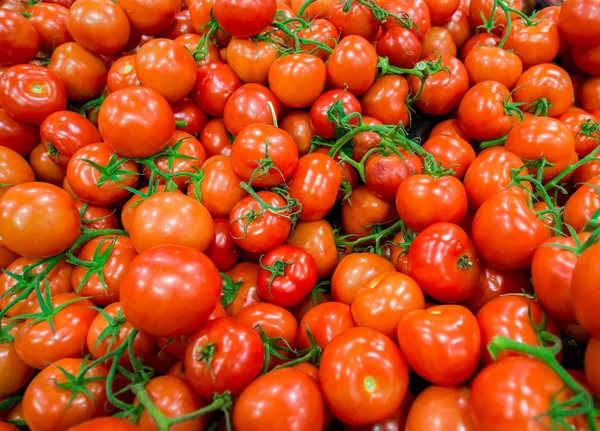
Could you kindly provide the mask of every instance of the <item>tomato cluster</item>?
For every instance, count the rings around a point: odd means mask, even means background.
[[[600,430],[600,73],[600,0],[572,0],[536,11],[530,0],[37,0],[0,0],[0,430],[63,431],[311,431],[330,430],[483,431]]]

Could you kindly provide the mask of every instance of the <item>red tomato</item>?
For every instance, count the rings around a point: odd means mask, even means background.
[[[331,275],[338,261],[338,256],[332,227],[326,220],[317,220],[313,221],[300,221],[295,225],[293,233],[287,238],[287,244],[304,249],[312,255],[317,265],[317,278],[320,279]]]
[[[598,6],[598,0],[589,1],[575,0],[565,7],[562,4],[558,20],[558,25],[568,42],[572,44],[580,44],[588,46],[593,46],[600,42],[600,19],[596,13]]]
[[[315,133],[324,138],[333,138],[335,133],[335,125],[328,117],[328,113],[334,103],[341,101],[343,110],[346,115],[356,112],[362,115],[362,109],[360,104],[354,95],[350,92],[339,90],[332,90],[323,94],[315,101],[310,110],[310,124]]]
[[[297,32],[297,36],[308,40],[320,42],[328,46],[332,49],[336,46],[336,42],[339,38],[339,34],[336,26],[326,19],[317,19],[311,22],[308,27]],[[317,45],[310,43],[301,43],[299,48],[303,51],[310,52],[324,61],[329,57],[330,53],[322,48],[318,48]],[[318,0],[305,10],[309,11],[313,5],[327,4],[327,10],[329,10],[329,6],[336,0]],[[296,2],[300,0],[292,0]]]
[[[250,83],[237,88],[228,99],[224,107],[223,114],[223,119],[228,130],[235,136],[239,134],[243,128],[254,123],[259,123],[274,126],[274,116],[278,118],[280,110],[280,105],[279,101],[272,91],[263,86],[258,84]],[[269,106],[270,101],[274,111],[274,115]]]
[[[475,84],[491,80],[503,85],[512,90],[515,86],[523,70],[523,65],[520,59],[515,53],[496,46],[488,45],[476,45],[464,59],[464,64],[469,76],[470,82]]]
[[[443,387],[433,385],[428,387],[418,395],[408,413],[405,431],[414,431],[442,429],[446,430],[475,431],[475,427],[472,420],[469,405],[469,389],[463,386]]]
[[[52,184],[57,186],[61,186],[66,178],[66,170],[55,163],[54,157],[49,155],[44,144],[41,143],[35,147],[29,156],[29,163],[34,173],[36,178],[40,181]],[[64,162],[64,156],[61,161],[61,163]]]
[[[223,30],[234,37],[241,38],[248,38],[256,35],[262,32],[273,20],[277,11],[277,4],[276,0],[255,0],[251,1],[233,0],[215,0],[212,12],[216,21]]]
[[[309,153],[311,148],[311,140],[315,134],[310,124],[310,115],[307,111],[293,111],[284,116],[279,126],[290,134],[296,143],[298,148],[299,156],[303,156]]]
[[[133,260],[121,286],[120,297],[124,316],[136,329],[156,336],[169,337],[188,334],[205,322],[215,308],[221,293],[221,279],[215,266],[204,254],[192,248],[178,245],[160,245],[142,253]],[[158,318],[162,324],[155,325]]]
[[[543,63],[550,63],[558,55],[560,46],[560,38],[558,25],[552,21],[547,19],[539,19],[535,25],[529,26],[522,20],[518,20],[512,23],[510,32],[503,47],[504,49],[513,51],[522,61],[523,65],[526,69],[532,66]]]
[[[407,15],[412,22],[411,31],[421,40],[426,36],[431,26],[431,22],[430,9],[425,1],[417,0],[385,0],[379,4],[382,8],[398,16]],[[386,31],[401,25],[393,19],[388,19],[383,24],[383,30]]]
[[[270,89],[281,102],[283,104],[292,108],[305,108],[311,106],[315,100],[319,97],[325,88],[326,80],[326,69],[325,65],[321,59],[313,55],[303,53],[280,57],[274,61],[268,71],[268,80]]]
[[[135,68],[135,55],[125,55],[114,62],[108,71],[107,82],[107,87],[109,94],[125,88],[138,86],[140,85]]]
[[[37,126],[18,121],[9,116],[4,109],[0,108],[0,146],[6,147],[11,149],[23,156],[29,155],[33,149],[39,142],[39,129]]]
[[[467,41],[471,35],[471,31],[467,13],[466,13],[459,9],[458,8],[449,20],[441,25],[441,26],[449,31],[456,45],[457,49],[460,49]]]
[[[400,186],[408,177],[422,172],[422,162],[416,154],[412,154],[404,150],[399,150],[401,156],[395,153],[374,153],[368,157],[364,165],[365,178],[366,180],[365,185],[368,190],[377,196],[388,201],[392,201],[396,198],[397,191]]]
[[[177,130],[185,132],[191,135],[198,136],[208,121],[208,117],[192,99],[188,97],[185,97],[177,102],[170,104],[173,111],[176,122],[182,121],[185,122],[185,126],[176,126]]]
[[[257,290],[257,283],[258,265],[253,263],[245,262],[240,262],[233,266],[226,274],[237,286],[237,290],[231,302],[224,307],[228,316],[235,317],[242,309],[251,304],[260,301]]]
[[[600,338],[600,320],[598,319],[597,308],[599,302],[598,297],[594,288],[596,280],[598,280],[598,273],[597,260],[600,253],[600,244],[596,244],[583,252],[576,264],[571,282],[571,286],[574,304],[575,314],[580,325],[584,327],[586,331],[590,333],[593,338]]]
[[[479,46],[483,45],[498,46],[500,41],[500,37],[492,33],[483,32],[474,35],[469,38],[465,43],[461,49],[459,55],[460,60],[464,62],[473,49]]]
[[[340,89],[345,89],[356,96],[365,93],[371,86],[375,80],[377,72],[378,57],[374,47],[367,40],[360,36],[350,35],[341,39],[339,43],[334,49],[329,58],[327,64],[327,80],[330,87]]]
[[[457,47],[449,31],[442,27],[433,26],[423,40],[421,50],[421,58],[425,58],[434,53],[450,55],[455,57],[457,54]]]
[[[33,171],[25,159],[16,152],[7,147],[0,146],[0,182],[3,186],[0,187],[0,197],[4,195],[11,187],[19,184],[31,182],[35,180]]]
[[[229,157],[231,154],[231,147],[232,143],[235,138],[227,129],[222,118],[214,118],[209,121],[206,124],[202,129],[200,133],[199,139],[207,153],[209,157],[220,155]]]
[[[359,3],[352,3],[347,11],[345,8],[345,1],[337,1],[331,5],[327,18],[335,27],[339,29],[342,36],[353,35],[361,36],[369,41],[375,40],[377,34],[380,27],[380,22],[374,18],[373,12],[367,5]]]
[[[457,119],[449,119],[441,122],[434,126],[429,136],[429,138],[439,135],[447,135],[456,136],[470,143],[472,141],[467,134],[462,129]]]
[[[497,34],[501,34],[507,24],[507,15],[502,8],[496,7],[493,0],[471,0],[469,6],[469,18],[473,28],[477,28],[484,24],[484,20],[491,20],[493,27],[492,31]],[[523,9],[523,0],[510,0],[506,5],[520,11]],[[519,17],[518,13],[510,11],[508,15],[510,16],[512,22],[515,22]]]
[[[40,48],[51,51],[65,43],[74,41],[67,29],[67,22],[69,14],[69,9],[59,4],[39,3],[29,7],[26,12],[30,14],[29,21],[35,29],[39,37]],[[26,54],[27,50],[19,55]],[[31,58],[35,57],[36,52]],[[28,61],[26,59],[23,63]]]
[[[376,50],[378,55],[383,57],[387,57],[389,62],[393,66],[409,69],[414,67],[421,57],[421,44],[419,38],[410,30],[403,27],[393,27],[383,33],[377,42]]]
[[[176,0],[145,0],[141,1],[135,0],[118,0],[117,4],[124,10],[130,23],[132,29],[143,35],[156,35],[167,29],[175,17],[175,14],[181,10],[181,2]],[[200,25],[195,27],[199,29]]]
[[[161,34],[161,36],[170,39],[175,39],[180,36],[186,34],[198,34],[192,22],[190,13],[189,9],[186,9],[176,13],[174,19],[168,27]]]
[[[567,110],[565,113],[557,118],[566,125],[575,137],[575,150],[580,157],[583,157],[591,152],[595,150],[598,142],[595,138],[600,138],[600,134],[597,132],[589,136],[579,133],[582,129],[583,124],[589,121],[594,122],[596,121],[596,117],[584,111]]]
[[[462,178],[469,167],[476,157],[475,152],[469,142],[457,136],[445,135],[437,135],[429,138],[422,146],[429,154],[433,155],[437,162],[441,163],[444,168],[453,170],[457,178]]]
[[[596,365],[600,359],[600,342],[597,338],[592,338],[589,342],[586,349],[585,360],[585,374],[588,382],[593,392],[597,396],[600,392],[600,374]]]
[[[271,67],[277,59],[278,54],[277,47],[274,43],[262,40],[258,41],[247,39],[243,39],[233,38],[227,46],[227,55],[226,61],[243,83],[256,83],[266,85],[268,81],[268,77]],[[325,68],[323,63],[322,77],[322,81],[325,82]],[[290,56],[281,57],[282,61],[287,62]],[[279,96],[273,87],[271,84],[271,90]]]
[[[301,350],[307,349],[311,347],[311,341],[307,334],[309,330],[318,346],[323,349],[338,335],[356,326],[352,316],[351,309],[349,305],[338,302],[327,302],[319,304],[308,310],[301,320],[298,331],[298,339],[297,348]]]
[[[215,265],[219,271],[227,271],[235,264],[238,259],[240,251],[229,233],[229,221],[225,218],[218,218],[213,220],[214,224],[214,236],[205,253]]]
[[[68,429],[68,431],[104,431],[108,430],[117,431],[141,431],[140,427],[125,420],[112,417],[99,417],[101,418],[92,419],[81,423]]]
[[[382,123],[396,125],[401,123],[407,127],[410,122],[410,118],[406,103],[409,91],[409,86],[407,81],[404,77],[396,75],[388,75],[379,77],[361,98],[361,104],[364,114],[372,117],[378,120]]]
[[[16,352],[14,345],[14,338],[17,334],[19,330],[19,325],[10,325],[10,329],[6,321],[2,320],[3,328],[6,338],[0,345],[0,369],[2,372],[0,375],[0,397],[4,398],[8,397],[17,391],[27,383],[33,375],[35,370],[23,362]]]
[[[0,8],[0,66],[9,66],[28,62],[34,59],[40,47],[40,39],[35,24],[16,11]]]
[[[342,223],[345,234],[352,235],[351,239],[355,239],[358,237],[364,237],[372,234],[375,225],[392,221],[397,216],[393,202],[383,200],[363,186],[354,189],[351,196],[342,203]]]

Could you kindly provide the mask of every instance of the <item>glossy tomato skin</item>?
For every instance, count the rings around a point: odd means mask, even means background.
[[[379,223],[391,222],[397,215],[392,202],[382,199],[363,186],[354,189],[350,198],[345,200],[342,205],[342,223],[345,233],[354,237],[364,237],[371,234],[373,226]]]
[[[299,156],[303,156],[309,153],[311,146],[311,141],[315,133],[314,132],[310,124],[310,114],[305,111],[300,110],[296,111],[293,111],[284,116],[280,123],[280,127],[291,135],[295,142],[298,148]]]
[[[29,155],[33,149],[39,142],[39,128],[35,125],[17,121],[8,115],[4,109],[0,108],[0,146],[6,147],[11,149],[23,156]]]
[[[47,51],[51,51],[65,43],[73,41],[72,37],[67,30],[67,22],[69,13],[69,9],[59,4],[42,3],[28,7],[27,12],[30,14],[29,21],[33,26],[38,34],[40,43],[40,48]]]
[[[312,344],[308,335],[309,330],[318,346],[323,349],[338,335],[356,326],[352,316],[351,309],[349,305],[333,301],[319,304],[308,310],[301,320],[298,329],[298,339],[297,348],[302,350],[310,348]]]
[[[228,99],[223,110],[223,116],[224,122],[228,130],[235,136],[239,134],[243,128],[254,123],[260,123],[273,126],[273,115],[268,103],[270,101],[275,113],[275,117],[279,117],[280,109],[280,102],[272,91],[261,85],[252,83],[238,87]]]
[[[409,91],[409,86],[407,81],[404,77],[396,75],[386,75],[376,79],[373,84],[363,95],[361,99],[361,104],[364,114],[373,117],[385,124],[399,124],[408,125],[410,118],[406,103]]]
[[[599,301],[593,287],[598,279],[598,269],[596,264],[600,251],[600,246],[595,244],[582,253],[575,267],[571,283],[575,312],[578,322],[591,334],[593,338],[600,338],[600,322],[596,312]]]
[[[287,240],[287,244],[304,249],[312,255],[315,260],[317,267],[317,278],[320,279],[331,275],[338,261],[338,256],[332,226],[326,221],[321,219],[313,221],[301,221],[297,222],[292,233]]]
[[[228,271],[225,274],[232,279],[233,283],[239,283],[239,288],[232,302],[224,308],[225,309],[227,316],[234,317],[244,308],[249,305],[256,302],[260,302],[260,298],[257,291],[257,283],[258,265],[250,262],[239,262]]]
[[[78,425],[68,428],[68,431],[104,431],[108,430],[117,431],[141,431],[142,429],[137,425],[125,420],[112,417],[98,417],[100,418],[93,419],[83,422]]]
[[[268,72],[268,80],[270,88],[283,105],[293,108],[305,108],[310,106],[324,91],[326,82],[326,69],[325,65],[321,59],[313,55],[300,53],[281,57],[274,61]]]
[[[550,20],[546,19],[540,19],[535,26],[529,26],[522,20],[518,20],[512,23],[511,29],[504,46],[508,50],[515,52],[521,59],[525,68],[539,64],[552,62],[559,52],[560,44],[560,36],[557,24]]]
[[[446,54],[456,57],[457,53],[457,47],[449,31],[442,27],[436,26],[432,26],[423,41],[422,46],[421,58],[424,58],[433,53]]]
[[[267,27],[273,20],[277,11],[277,2],[274,0],[253,0],[252,2],[235,0],[215,0],[214,4],[213,13],[216,20],[223,30],[234,37],[243,38],[248,38],[257,35]]]
[[[326,19],[315,19],[310,26],[297,32],[298,36],[308,40],[321,42],[333,49],[336,45],[335,41],[339,39],[339,33],[335,25]],[[312,52],[324,61],[327,60],[330,54],[322,48],[318,48],[315,44],[309,43],[300,43],[300,49],[307,52]],[[318,0],[315,4],[321,2],[328,3],[332,0]],[[299,0],[292,0],[295,2]],[[307,10],[311,8],[310,5]]]
[[[310,124],[315,133],[324,138],[334,138],[335,127],[334,123],[329,120],[328,113],[334,103],[341,100],[343,112],[347,115],[354,112],[362,113],[362,109],[360,104],[356,98],[352,93],[340,90],[330,90],[319,97],[312,106],[310,110]]]
[[[242,84],[239,78],[233,70],[227,63],[221,62],[212,62],[198,68],[197,75],[194,87],[191,93],[192,98],[197,105],[207,114],[214,117],[222,117],[227,102],[232,95]]]
[[[208,321],[197,329],[192,335],[185,354],[184,367],[186,378],[198,394],[205,399],[210,399],[213,393],[221,393],[227,390],[231,391],[232,395],[237,395],[257,377],[262,368],[264,360],[264,349],[259,336],[250,328],[235,319],[228,317],[223,317]],[[202,356],[207,354],[206,349],[213,351],[211,361],[202,360]]]
[[[481,344],[481,336],[477,320],[473,314],[465,307],[458,305],[441,305],[422,310],[409,312],[400,322],[397,329],[399,345],[410,367],[421,376],[427,380],[437,385],[448,386],[456,385],[465,381],[473,375],[479,363]]]
[[[227,271],[235,264],[239,257],[239,253],[240,251],[229,233],[229,221],[225,218],[218,218],[213,220],[214,224],[214,236],[208,247],[204,252],[213,262],[219,271]]]
[[[399,407],[407,391],[408,383],[408,368],[400,350],[387,336],[368,328],[352,328],[334,338],[324,350],[320,366],[319,379],[325,400],[328,407],[334,415],[345,423],[352,425],[364,425],[385,419]]]
[[[341,1],[337,1],[331,5],[327,19],[339,29],[342,36],[351,35],[357,35],[362,37],[369,41],[374,40],[380,27],[380,23],[374,19],[373,13],[370,8],[365,5],[358,3],[352,4],[347,12],[344,9],[345,2]]]
[[[580,0],[576,0],[570,4],[565,8],[561,8],[558,19],[558,26],[568,42],[572,44],[581,44],[587,46],[594,46],[600,39],[600,28],[598,28],[600,21],[595,13],[598,7],[597,1],[588,2]]]
[[[419,61],[421,52],[421,44],[418,37],[410,30],[403,27],[394,27],[384,32],[378,41],[376,49],[378,56],[387,57],[391,65],[402,68],[412,68]]]
[[[580,232],[591,222],[596,222],[593,219],[595,213],[600,206],[600,196],[595,189],[600,183],[600,176],[595,176],[582,185],[570,196],[565,205],[563,214],[565,223],[570,225],[576,232]]]
[[[593,122],[596,120],[595,116],[584,111],[574,110],[568,109],[565,113],[557,118],[566,125],[573,134],[575,138],[575,150],[580,158],[588,154],[596,148],[596,142],[597,133],[593,133],[591,137],[584,134],[579,133],[582,129],[582,125],[589,120]]]
[[[91,122],[84,117],[74,112],[68,111],[58,111],[48,116],[40,126],[40,134],[41,140],[47,147],[50,143],[61,155],[66,156],[67,160],[77,151],[87,145],[93,144],[102,141],[98,131]],[[59,166],[66,168],[67,164],[61,163],[63,159],[59,157],[57,161]]]
[[[426,2],[420,0],[416,1],[400,0],[386,0],[379,5],[384,9],[397,15],[407,14],[412,21],[413,25],[410,30],[421,40],[426,36],[431,26],[431,17],[429,8]],[[401,25],[394,20],[387,20],[383,25],[383,30],[386,31]]]
[[[35,175],[38,180],[58,186],[63,185],[66,177],[66,169],[63,168],[57,165],[54,160],[55,158],[49,155],[44,144],[40,143],[31,152],[29,156],[29,163]],[[62,158],[64,163],[64,155]]]
[[[107,88],[109,93],[115,92],[115,91],[129,87],[138,86],[140,85],[135,69],[135,55],[126,55],[116,60],[110,67],[107,78]]]
[[[335,48],[331,54],[327,63],[327,80],[330,87],[341,89],[345,88],[351,93],[355,95],[360,95],[367,91],[376,79],[378,57],[374,47],[367,40],[360,36],[350,35],[343,38]]]
[[[104,142],[121,155],[128,157],[147,157],[156,153],[165,148],[175,132],[175,122],[172,109],[165,99],[157,92],[149,88],[133,87],[122,89],[110,94],[103,103],[98,114],[98,125]]]
[[[600,359],[600,341],[596,338],[592,338],[589,343],[586,350],[585,361],[585,369],[586,377],[591,388],[594,394],[600,393],[600,373],[599,373],[596,365]]]
[[[197,137],[208,121],[208,117],[190,97],[185,97],[177,102],[170,104],[173,111],[176,122],[181,121],[185,122],[185,126],[180,126],[176,125],[178,131],[181,131]]]
[[[16,392],[28,382],[33,375],[35,370],[31,367],[24,363],[18,355],[14,346],[14,337],[19,330],[19,325],[12,325],[9,330],[7,322],[3,320],[3,328],[9,334],[4,341],[0,344],[0,370],[3,372],[0,375],[0,397],[4,398],[9,396]]]
[[[457,136],[445,135],[437,135],[429,138],[422,146],[424,150],[431,154],[444,168],[453,170],[456,177],[460,179],[463,178],[465,173],[476,157],[474,149],[469,142]]]
[[[235,404],[233,411],[233,424],[238,431],[257,431],[272,428],[282,430],[309,431],[323,429],[325,421],[325,406],[318,385],[309,375],[298,369],[290,368],[284,368],[263,375],[250,384],[240,395]]]
[[[438,430],[475,431],[475,427],[471,418],[469,406],[469,400],[470,392],[467,387],[461,386],[444,387],[432,385],[427,388],[417,396],[408,413],[405,431]]]
[[[395,153],[387,154],[382,154],[374,153],[368,157],[364,164],[365,181],[365,185],[367,189],[377,196],[388,201],[394,201],[399,185],[410,176],[422,173],[422,163],[420,159],[416,154],[403,150],[399,150],[400,155]]]
[[[317,282],[317,268],[315,260],[310,253],[300,248],[288,245],[280,245],[261,256],[257,285],[259,294],[265,301],[284,307],[289,307],[299,304],[311,291]]]
[[[143,252],[132,261],[121,287],[120,297],[124,315],[133,326],[144,332],[157,336],[168,337],[189,334],[206,320],[215,308],[221,293],[221,279],[215,265],[202,253],[189,247],[174,245],[162,245]],[[156,319],[161,321],[160,326],[156,325]]]
[[[25,159],[15,151],[7,147],[0,146],[0,184],[5,185],[0,188],[0,197],[13,186],[23,183],[32,182],[35,180],[33,171]]]
[[[17,121],[35,124],[41,124],[46,117],[54,112],[65,110],[67,105],[67,98],[65,86],[58,75],[49,69],[39,66],[27,64],[21,64],[8,68],[0,77],[0,104],[5,112]]]
[[[36,257],[46,257],[53,256],[67,249],[79,237],[81,220],[72,198],[63,190],[50,184],[38,182],[30,182],[14,186],[3,195],[0,205],[0,234],[5,245],[13,251],[23,256]],[[54,203],[49,207],[48,202]]]
[[[124,10],[131,25],[132,31],[136,31],[143,35],[156,35],[167,29],[170,24],[174,20],[175,14],[181,10],[181,2],[174,0],[146,0],[142,1],[132,0],[118,0],[117,4]]]
[[[268,77],[271,67],[277,59],[277,48],[275,44],[268,41],[255,41],[248,39],[243,39],[233,38],[227,46],[225,59],[230,66],[243,83],[256,83],[264,85],[268,83]],[[270,90],[275,91],[273,85]]]
[[[551,233],[529,208],[526,201],[523,197],[508,193],[501,193],[491,197],[484,202],[475,215],[472,228],[472,239],[482,258],[492,265],[500,269],[511,270],[517,270],[529,268],[535,248],[551,237]]]
[[[2,53],[0,56],[0,66],[10,66],[23,63],[27,63],[35,58],[40,46],[40,39],[34,25],[26,18],[16,11],[9,10],[2,8],[0,12],[0,50]]]
[[[521,61],[515,53],[492,45],[476,45],[464,59],[464,64],[469,76],[469,80],[473,84],[491,80],[503,85],[512,91],[523,70],[523,66]]]

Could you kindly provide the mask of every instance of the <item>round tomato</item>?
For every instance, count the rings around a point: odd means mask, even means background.
[[[522,73],[523,65],[519,57],[513,52],[495,46],[482,44],[475,46],[464,60],[464,64],[469,76],[470,81],[475,84],[487,81],[496,81],[497,84],[502,84],[512,91]]]
[[[280,124],[281,128],[289,133],[295,141],[298,148],[299,155],[302,156],[308,154],[311,149],[311,141],[315,133],[310,124],[310,114],[305,111],[297,110],[299,111],[293,111],[284,116]]]
[[[342,203],[342,223],[345,233],[349,235],[354,239],[371,235],[375,226],[379,224],[383,224],[392,220],[397,217],[393,202],[383,200],[363,186],[354,189],[351,196]]]
[[[302,350],[307,349],[311,347],[311,342],[308,333],[309,330],[319,348],[323,349],[338,335],[356,326],[353,319],[350,306],[339,302],[326,302],[317,305],[306,313],[300,322],[298,336],[298,343],[297,347]]]
[[[327,19],[340,30],[341,36],[354,35],[360,36],[370,41],[375,40],[377,34],[380,27],[380,22],[374,18],[373,12],[367,5],[359,3],[352,3],[346,11],[345,1],[337,1],[331,5]]]
[[[571,288],[573,297],[575,314],[580,325],[595,338],[600,338],[600,320],[596,311],[600,301],[595,289],[593,288],[599,278],[597,260],[600,255],[600,244],[596,244],[583,252],[576,264],[571,282]]]
[[[469,167],[476,157],[474,149],[469,142],[457,136],[445,135],[439,135],[435,136],[431,136],[422,146],[425,151],[434,156],[437,162],[441,163],[443,168],[453,170],[454,174],[458,179],[462,178]],[[413,172],[418,173],[415,169]]]
[[[24,183],[32,182],[35,180],[33,171],[25,159],[15,151],[7,147],[0,146],[0,185],[0,198],[13,186]]]
[[[107,88],[109,93],[129,87],[139,86],[140,84],[139,80],[138,80],[135,68],[135,55],[126,55],[116,60],[109,69],[107,79]]]
[[[345,89],[354,95],[359,95],[365,93],[371,86],[375,80],[377,72],[378,57],[374,47],[367,40],[360,36],[354,35],[349,35],[342,38],[334,49],[329,58],[327,64],[327,81],[330,87],[340,89]]]
[[[512,51],[522,60],[523,66],[527,69],[535,65],[552,62],[559,53],[560,43],[560,37],[558,25],[552,21],[547,19],[540,19],[535,22],[535,25],[528,25],[522,20],[518,20],[512,23],[510,31],[503,48]]]
[[[277,59],[278,53],[276,45],[271,42],[262,40],[258,41],[247,39],[243,39],[233,38],[226,47],[226,57],[227,63],[233,70],[243,83],[257,83],[263,85],[267,84],[271,67]],[[325,69],[323,64],[323,83],[325,79]],[[272,85],[271,89],[279,97]],[[288,56],[281,57],[281,59],[289,58]]]
[[[0,342],[0,397],[5,398],[11,395],[17,391],[27,383],[33,375],[35,370],[23,362],[16,352],[14,345],[14,337],[19,330],[19,325],[10,325],[3,319],[3,338]]]
[[[159,34],[168,28],[174,19],[176,13],[181,10],[181,2],[177,0],[118,0],[118,4],[126,14],[131,25],[132,31],[136,31],[142,35],[154,35]],[[201,26],[195,26],[197,30]]]
[[[176,122],[182,122],[186,124],[184,126],[176,124],[177,130],[187,133],[196,137],[198,136],[208,121],[208,117],[190,97],[185,97],[177,102],[170,104],[173,111]]]
[[[324,138],[333,138],[335,134],[335,124],[329,118],[328,114],[334,103],[340,101],[342,105],[342,109],[345,115],[355,112],[362,113],[361,105],[353,94],[349,92],[340,90],[332,90],[323,94],[315,101],[310,110],[310,124],[315,133]]]
[[[40,39],[35,25],[17,11],[8,10],[3,7],[0,11],[0,66],[9,66],[28,62],[34,59],[37,54],[40,47]]]
[[[33,149],[38,144],[40,139],[39,134],[39,128],[35,125],[17,121],[7,114],[5,110],[0,107],[0,146],[9,148],[17,152],[22,156],[26,156],[30,154]]]
[[[214,236],[205,253],[213,262],[219,271],[227,271],[235,264],[238,259],[240,251],[229,232],[229,221],[225,218],[218,218],[213,220],[214,224]]]
[[[568,42],[572,44],[582,44],[588,46],[593,46],[600,42],[600,18],[596,13],[599,3],[597,0],[588,1],[584,0],[575,0],[565,7],[561,7],[558,19],[558,25]]]
[[[387,75],[377,78],[373,84],[361,98],[361,104],[364,114],[372,117],[385,124],[391,124],[396,125],[400,123],[408,127],[410,120],[409,113],[406,102],[409,91],[409,86],[407,81],[404,77],[396,75]]]
[[[449,31],[442,27],[432,26],[424,39],[422,45],[421,58],[425,58],[433,53],[445,54],[456,57],[457,53],[457,47]]]
[[[549,63],[544,63],[532,67],[526,70],[517,81],[513,95],[515,102],[523,103],[521,109],[536,113],[538,111],[552,117],[557,117],[564,113],[571,104],[573,99],[574,92],[572,82],[567,72],[560,67]]]
[[[226,33],[239,38],[249,38],[262,32],[265,28],[271,24],[277,11],[277,4],[276,0],[255,0],[251,1],[243,0],[215,0],[212,14],[219,25]]]
[[[303,249],[312,255],[317,265],[317,278],[320,279],[331,275],[338,261],[338,256],[332,227],[326,220],[316,220],[314,221],[300,221],[295,225],[294,230],[287,240],[287,244]]]
[[[69,14],[69,9],[59,4],[43,3],[38,3],[28,8],[26,12],[30,14],[29,21],[33,26],[38,34],[40,43],[40,47],[47,51],[51,51],[65,43],[74,41],[67,29],[67,22]]]
[[[427,388],[417,396],[408,413],[406,420],[406,427],[405,431],[438,430],[444,429],[460,431],[476,431],[472,421],[469,406],[469,400],[470,392],[468,388],[463,386],[444,387],[432,385]]]
[[[409,69],[414,67],[421,57],[421,44],[418,37],[411,31],[403,27],[394,27],[382,33],[381,37],[377,42],[376,51],[379,56],[388,58],[389,64],[396,67]]]
[[[242,85],[239,78],[231,67],[227,63],[219,62],[213,62],[204,65],[198,68],[195,85],[191,93],[192,98],[197,105],[207,114],[214,117],[222,117],[228,100],[238,88]]]
[[[224,122],[228,130],[236,137],[245,127],[255,123],[264,124],[274,126],[274,118],[279,118],[280,108],[280,102],[272,91],[263,86],[258,84],[250,83],[237,88],[228,99],[223,110],[223,116]]]
[[[257,289],[258,265],[250,262],[239,262],[225,273],[232,281],[235,285],[236,289],[234,295],[229,304],[225,305],[225,310],[228,316],[234,317],[244,308],[253,303],[260,302],[260,298]]]
[[[283,104],[292,108],[305,108],[311,106],[315,100],[319,97],[325,88],[326,80],[326,69],[325,65],[321,59],[313,55],[303,53],[280,57],[274,61],[268,71],[268,80],[270,89],[281,102]]]

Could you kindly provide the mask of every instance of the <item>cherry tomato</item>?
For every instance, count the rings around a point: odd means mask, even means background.
[[[28,62],[34,59],[40,47],[40,39],[35,24],[16,11],[9,10],[2,8],[0,10],[0,66],[9,66]]]
[[[375,80],[377,72],[378,57],[374,47],[367,40],[360,36],[350,35],[341,39],[339,43],[334,49],[329,58],[327,64],[327,81],[331,88],[345,89],[356,96],[365,93],[371,86]]]

